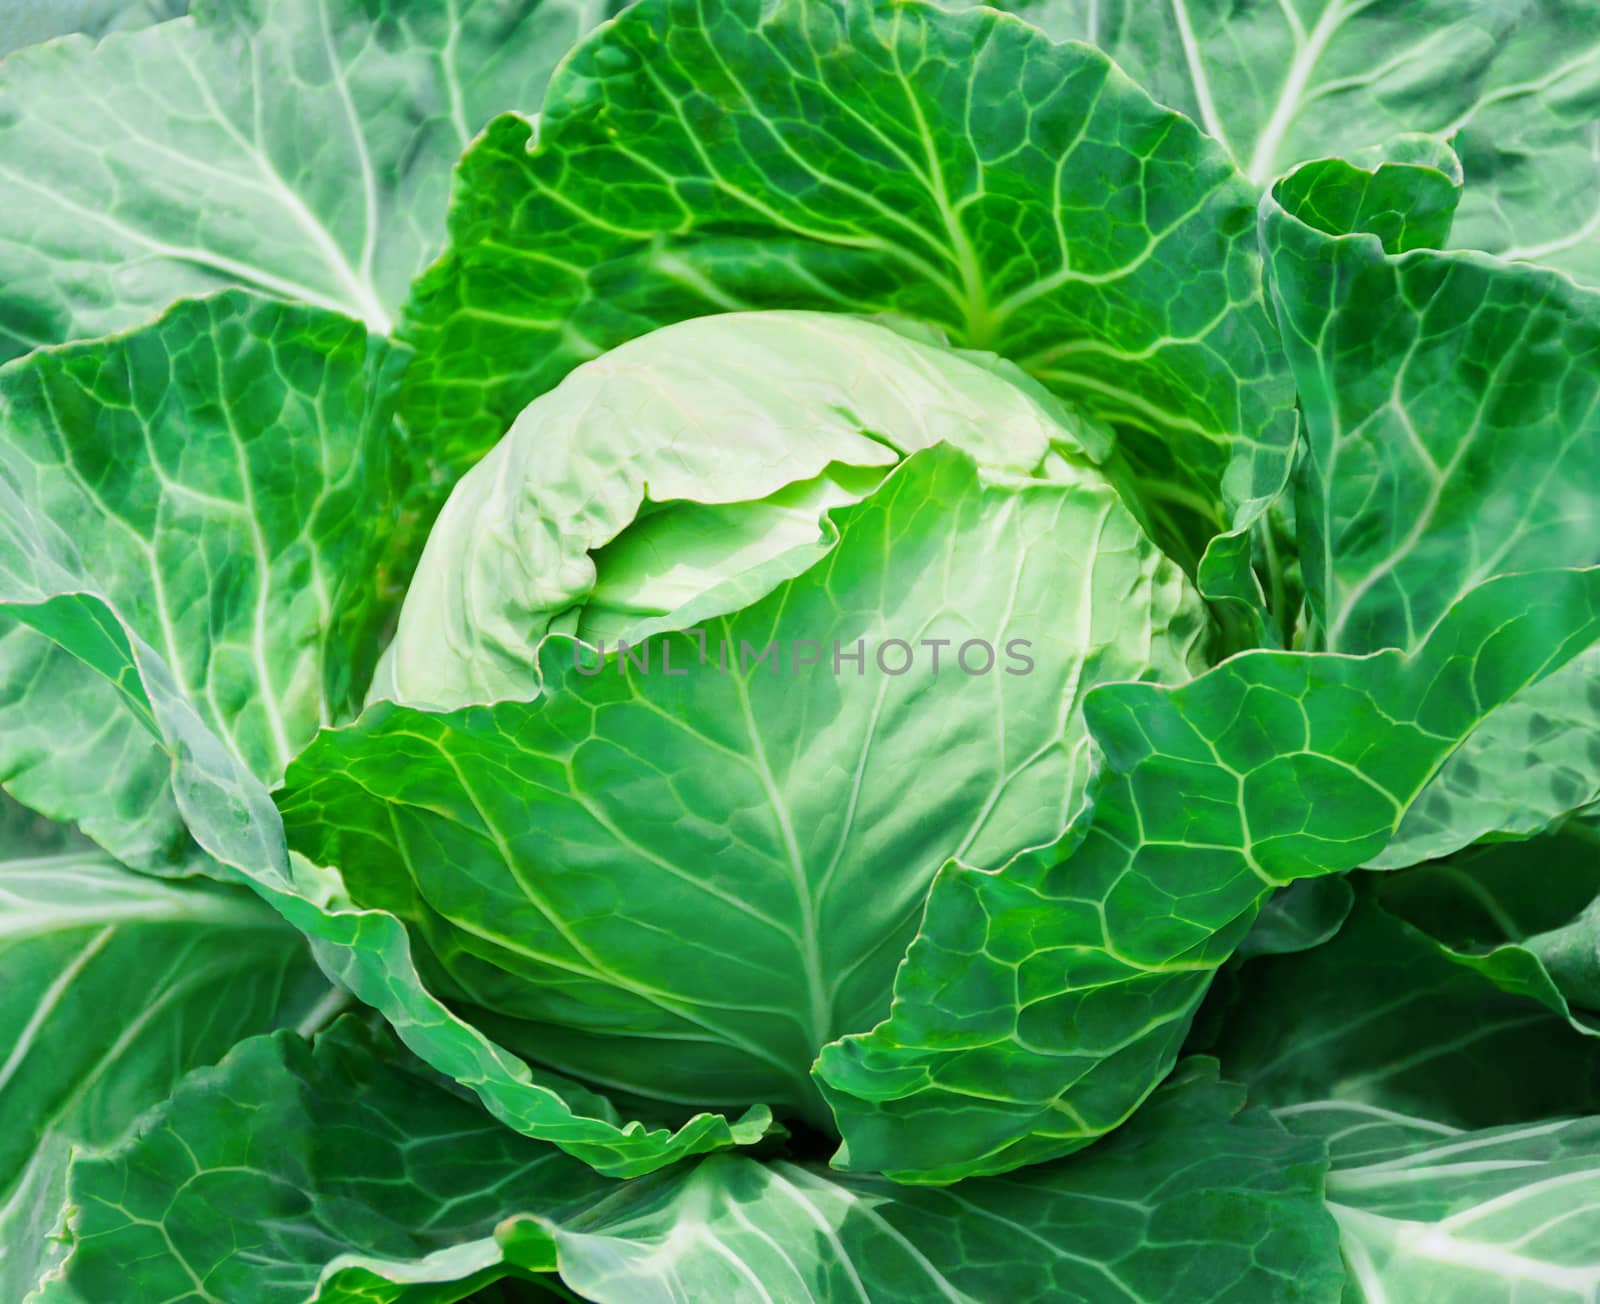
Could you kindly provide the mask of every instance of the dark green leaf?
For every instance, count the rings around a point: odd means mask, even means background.
[[[1600,846],[1576,824],[1571,831],[1524,842],[1486,844],[1392,875],[1373,885],[1382,905],[1434,938],[1447,958],[1477,971],[1503,989],[1532,997],[1570,1020],[1578,1030],[1600,1036]]]
[[[1276,1108],[1329,1099],[1425,1117],[1443,1125],[1469,1129],[1524,1122],[1555,1115],[1600,1112],[1600,1044],[1575,1032],[1565,1018],[1526,997],[1503,991],[1484,975],[1447,957],[1432,938],[1362,897],[1337,938],[1309,952],[1254,960],[1243,966],[1214,1044],[1226,1075],[1246,1083],[1252,1100]]]
[[[1237,956],[1243,958],[1308,950],[1325,942],[1335,935],[1352,908],[1354,897],[1349,881],[1343,876],[1299,880],[1277,890],[1268,897],[1250,930],[1237,948]]]
[[[1251,193],[1220,152],[1183,118],[1155,106],[1095,50],[1055,45],[1026,25],[984,9],[955,15],[911,0],[733,0],[708,7],[693,0],[645,0],[580,47],[555,77],[539,124],[511,115],[495,121],[462,162],[446,257],[420,281],[401,334],[419,348],[402,411],[457,471],[489,448],[522,407],[579,363],[666,322],[730,309],[783,307],[900,315],[941,328],[956,345],[990,350],[1012,360],[1091,416],[1116,423],[1165,545],[1191,567],[1214,534],[1246,526],[1283,485],[1293,440],[1291,401],[1260,293]],[[1242,591],[1236,557],[1217,556],[1212,568]]]
[[[936,879],[920,932],[896,978],[892,1015],[870,1034],[846,1038],[823,1051],[817,1070],[847,1140],[849,1164],[923,1182],[1002,1170],[1069,1152],[1119,1125],[1170,1066],[1213,972],[1244,936],[1269,891],[1293,879],[1346,871],[1377,852],[1435,769],[1489,712],[1595,639],[1600,570],[1509,577],[1482,586],[1456,605],[1416,653],[1353,657],[1260,652],[1240,654],[1181,688],[1109,684],[1091,694],[1084,709],[1105,761],[1088,810],[1057,846],[1026,854],[995,873],[949,864]]]
[[[65,1213],[67,1164],[73,1148],[100,1147],[118,1140],[139,1113],[162,1100],[186,1070],[218,1060],[237,1039],[308,1018],[328,992],[302,938],[246,890],[201,882],[182,884],[133,873],[64,830],[44,828],[0,794],[0,1094],[0,1299],[21,1300],[61,1255],[56,1236]]]
[[[658,1304],[659,1300],[993,1304],[1048,1304],[1067,1299],[1103,1304],[1165,1300],[1172,1281],[1183,1281],[1186,1301],[1334,1302],[1341,1282],[1334,1227],[1321,1203],[1324,1143],[1291,1136],[1260,1111],[1240,1112],[1241,1092],[1216,1082],[1214,1065],[1193,1063],[1118,1136],[1071,1162],[939,1191],[907,1191],[879,1178],[840,1176],[808,1164],[718,1156],[621,1184],[600,1178],[558,1152],[499,1127],[469,1104],[376,1058],[345,1025],[307,1046],[288,1036],[247,1041],[220,1068],[193,1075],[136,1140],[111,1157],[80,1162],[74,1178],[76,1250],[47,1304],[134,1297],[184,1304],[223,1299],[278,1304],[456,1300],[499,1273],[559,1273],[576,1296],[606,1304]]]

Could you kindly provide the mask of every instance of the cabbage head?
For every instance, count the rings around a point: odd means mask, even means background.
[[[989,480],[1015,476],[1110,488],[1098,466],[1112,446],[1104,428],[1073,413],[1015,366],[991,354],[945,347],[915,325],[804,311],[764,311],[689,319],[628,342],[583,366],[528,406],[499,443],[460,480],[433,528],[371,696],[438,708],[535,694],[534,647],[549,632],[614,645],[735,611],[826,554],[835,534],[827,513],[867,495],[909,454],[944,443],[969,454]],[[1170,566],[1160,578],[1184,642],[1193,642],[1197,610]]]
[[[0,0],[0,1205],[0,1304],[445,1304],[556,1298],[606,1304],[1318,1304],[1596,1297],[1600,1255],[1600,0],[1132,4],[1090,0]]]
[[[847,314],[770,311],[699,317],[653,331],[583,365],[525,409],[504,438],[459,482],[431,532],[374,694],[431,714],[370,712],[358,728],[406,756],[357,793],[316,784],[301,800],[379,818],[392,850],[370,860],[350,836],[307,849],[339,864],[356,900],[406,917],[437,991],[470,1021],[531,1061],[666,1111],[766,1106],[830,1132],[837,1128],[811,1072],[823,1046],[880,1022],[936,873],[951,858],[990,868],[1059,835],[1081,802],[1092,765],[1080,701],[1106,680],[1184,681],[1198,665],[1206,622],[1191,582],[1151,541],[1104,469],[1110,439],[1004,361]]]

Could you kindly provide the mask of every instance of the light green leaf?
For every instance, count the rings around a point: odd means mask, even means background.
[[[542,698],[439,714],[381,704],[349,728],[323,733],[291,767],[279,803],[295,849],[338,870],[353,899],[406,920],[434,989],[505,1044],[556,1070],[681,1109],[769,1102],[824,1128],[832,1125],[808,1075],[819,1047],[879,1020],[935,871],[952,855],[986,866],[1059,835],[1080,803],[1091,762],[1079,705],[1093,683],[1143,677],[1183,679],[1196,630],[1193,592],[1103,483],[982,479],[968,457],[942,445],[907,458],[869,499],[831,513],[839,541],[822,561],[747,609],[599,663],[564,636],[542,645]]]
[[[109,339],[39,351],[0,370],[0,578],[8,608],[0,613],[0,776],[17,797],[59,819],[72,819],[127,863],[159,873],[187,865],[195,853],[171,792],[172,769],[138,685],[115,682],[115,631],[84,626],[85,611],[54,597],[81,588],[84,576],[165,659],[179,690],[243,767],[271,782],[320,725],[348,716],[360,699],[387,606],[377,577],[392,518],[392,383],[400,358],[349,319],[232,292],[179,305],[149,327]],[[110,661],[96,668],[82,658],[91,645]]]
[[[1506,577],[1477,589],[1455,605],[1418,651],[1365,657],[1261,652],[1242,653],[1180,688],[1108,684],[1089,696],[1084,712],[1104,758],[1087,810],[1057,846],[1025,854],[995,873],[951,862],[936,879],[919,934],[897,976],[892,1015],[869,1035],[848,1037],[823,1050],[817,1072],[847,1140],[849,1164],[916,1181],[948,1181],[970,1173],[1002,1171],[1076,1150],[1120,1124],[1172,1064],[1191,1017],[1216,969],[1244,936],[1269,891],[1294,879],[1349,870],[1378,851],[1436,768],[1489,711],[1596,640],[1600,570]]]
[[[1323,946],[1300,953],[1252,960],[1223,978],[1208,1004],[1207,1023],[1218,1031],[1206,1049],[1219,1055],[1226,1076],[1247,1084],[1252,1102],[1278,1109],[1308,1101],[1339,1101],[1383,1111],[1424,1114],[1439,1124],[1472,1130],[1566,1114],[1600,1113],[1600,1044],[1575,1032],[1567,1019],[1534,999],[1506,991],[1479,969],[1447,954],[1433,937],[1380,907],[1364,890],[1339,935]]]
[[[1499,84],[1496,56],[1520,18],[1526,34],[1549,39],[1539,20],[1570,11],[1560,29],[1570,36],[1582,6],[1475,0],[1286,0],[1283,4],[1238,5],[1216,0],[1175,0],[1165,5],[1141,5],[1132,0],[1014,0],[1006,5],[1059,38],[1085,40],[1102,47],[1159,100],[1189,115],[1229,151],[1256,184],[1265,185],[1306,159],[1347,154],[1409,132],[1441,132]]]
[[[708,7],[693,0],[644,0],[581,46],[555,76],[538,126],[516,115],[497,119],[462,161],[446,256],[420,280],[401,334],[418,348],[402,413],[457,468],[477,460],[525,405],[577,365],[661,324],[717,312],[768,307],[893,314],[942,329],[954,345],[998,352],[1089,415],[1120,427],[1122,455],[1147,488],[1161,543],[1192,567],[1213,535],[1247,525],[1283,484],[1294,437],[1291,400],[1261,296],[1249,190],[1217,149],[1183,118],[1158,108],[1092,49],[1054,45],[1027,25],[984,9],[955,15],[911,0],[731,0]]]
[[[1327,1179],[1327,1205],[1339,1225],[1344,1256],[1352,1277],[1345,1300],[1377,1304],[1497,1304],[1510,1300],[1555,1304],[1593,1298],[1600,1289],[1600,1118],[1550,1119],[1515,1127],[1465,1131],[1432,1121],[1341,1102],[1317,1101],[1280,1111],[1277,1116],[1297,1135],[1328,1138],[1334,1160]]]
[[[452,1301],[492,1275],[558,1272],[571,1289],[600,1304],[764,1300],[803,1304],[1083,1300],[1088,1304],[1157,1300],[1175,1278],[1194,1302],[1273,1298],[1331,1304],[1341,1285],[1334,1227],[1321,1203],[1323,1143],[1291,1136],[1260,1111],[1240,1112],[1242,1092],[1216,1082],[1214,1067],[1198,1062],[1159,1092],[1125,1131],[1074,1162],[940,1191],[909,1191],[877,1178],[841,1176],[807,1163],[719,1156],[616,1185],[557,1152],[497,1126],[463,1101],[377,1057],[343,1024],[308,1048],[292,1037],[261,1038],[241,1046],[219,1069],[193,1075],[138,1139],[108,1158],[81,1163],[75,1174],[77,1249],[48,1304],[100,1300],[134,1286],[144,1299],[250,1299],[261,1304]]]
[[[1086,40],[1103,48],[1158,100],[1186,113],[1224,146],[1258,185],[1264,186],[1306,159],[1354,155],[1406,133],[1430,132],[1452,143],[1465,163],[1468,187],[1451,244],[1556,266],[1588,284],[1600,282],[1600,4],[1593,0],[1282,0],[1277,4],[1190,0],[1151,4],[1135,0],[1009,0],[1000,7],[1019,13],[1059,39]]]
[[[836,537],[825,514],[870,492],[900,458],[943,441],[965,452],[989,475],[1031,476],[1106,487],[1107,477],[1090,459],[1110,451],[1042,388],[994,356],[948,350],[877,323],[839,314],[776,311],[711,315],[666,326],[578,368],[526,408],[503,439],[460,480],[433,526],[401,612],[396,636],[369,696],[437,709],[538,695],[535,647],[552,630],[612,646],[738,611],[825,555]]]
[[[1600,288],[1600,5],[1593,0],[1538,0],[1525,6],[1508,38],[1497,44],[1492,87],[1487,84],[1468,114],[1456,119],[1452,144],[1462,158],[1468,185],[1450,240],[1453,248],[1481,249],[1509,258],[1531,261],[1560,270],[1582,284]]]
[[[178,884],[130,872],[63,830],[47,830],[40,846],[33,823],[0,794],[0,1027],[0,1112],[7,1123],[0,1137],[0,1299],[21,1300],[58,1261],[63,1247],[54,1239],[64,1214],[66,1172],[71,1152],[115,1143],[139,1113],[160,1101],[188,1069],[215,1061],[238,1039],[307,1018],[328,991],[302,938],[246,890],[205,883]]]
[[[180,16],[189,10],[188,0],[0,0],[0,55],[65,34],[82,33],[98,37],[110,31],[138,28]]]
[[[1415,166],[1386,166],[1373,173],[1335,160],[1309,164],[1276,186],[1263,205],[1262,234],[1280,326],[1300,390],[1308,449],[1296,476],[1301,558],[1324,646],[1347,651],[1416,646],[1459,594],[1495,574],[1600,562],[1600,478],[1600,292],[1582,290],[1560,274],[1467,254],[1393,251],[1365,230],[1376,211],[1357,198],[1383,188],[1392,214],[1409,185],[1424,211],[1435,212],[1450,184],[1439,173]],[[1377,865],[1391,867],[1446,853],[1489,833],[1529,834],[1600,795],[1600,754],[1591,735],[1600,695],[1593,653],[1503,707],[1450,763]]]
[[[68,39],[13,54],[0,71],[0,177],[11,200],[0,213],[0,359],[46,344],[122,330],[181,298],[237,284],[356,317],[377,333],[387,332],[410,281],[441,244],[452,163],[487,119],[509,107],[536,108],[552,67],[575,39],[604,16],[604,0],[547,0],[509,7],[491,0],[417,6],[393,0],[212,0],[190,17],[102,40]]]

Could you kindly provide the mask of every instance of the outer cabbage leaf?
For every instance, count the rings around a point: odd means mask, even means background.
[[[1226,148],[1259,186],[1307,159],[1352,155],[1406,133],[1427,131],[1451,142],[1464,159],[1469,184],[1452,244],[1555,266],[1589,284],[1600,284],[1600,150],[1600,5],[1593,0],[1285,0],[1275,5],[1206,0],[1150,4],[1133,0],[1010,0],[1001,6],[1036,22],[1057,39],[1085,40],[1107,51],[1160,101],[1186,113]]]
[[[1327,647],[1340,651],[1416,644],[1460,594],[1493,575],[1555,564],[1588,565],[1600,547],[1591,528],[1600,484],[1600,293],[1582,290],[1560,275],[1469,254],[1431,252],[1375,238],[1369,203],[1335,204],[1342,192],[1363,196],[1384,185],[1389,211],[1406,200],[1434,207],[1449,181],[1426,167],[1388,165],[1371,172],[1337,159],[1308,165],[1276,186],[1261,208],[1274,297],[1305,414],[1309,453],[1296,502],[1308,582]]]
[[[648,1170],[690,1154],[760,1139],[771,1120],[765,1110],[752,1110],[733,1124],[718,1116],[702,1115],[675,1132],[622,1122],[606,1101],[576,1084],[548,1074],[537,1075],[446,1009],[422,988],[403,927],[391,914],[351,908],[331,875],[286,852],[281,822],[265,788],[207,727],[178,689],[158,654],[128,629],[109,604],[80,578],[53,602],[64,647],[125,688],[129,699],[141,704],[172,762],[176,803],[199,845],[235,871],[309,939],[322,969],[356,998],[378,1010],[403,1040],[445,1074],[476,1092],[487,1108],[510,1126],[548,1136],[598,1170],[621,1175]]]
[[[1586,826],[1574,822],[1568,830],[1527,842],[1491,843],[1464,850],[1446,860],[1428,863],[1385,878],[1373,888],[1383,905],[1435,939],[1445,957],[1477,971],[1504,990],[1529,996],[1564,1016],[1581,1032],[1600,1036],[1600,845]]]
[[[1337,876],[1298,880],[1272,893],[1264,903],[1249,932],[1239,944],[1236,954],[1242,958],[1273,954],[1284,954],[1311,949],[1331,939],[1343,924],[1353,906],[1354,896],[1347,877]]]
[[[453,1301],[508,1271],[493,1234],[501,1219],[533,1202],[548,1218],[568,1217],[619,1193],[619,1187],[553,1147],[532,1142],[426,1077],[347,1017],[316,1039],[314,1048],[290,1032],[243,1041],[217,1067],[192,1073],[119,1151],[78,1161],[72,1172],[73,1215],[65,1268],[38,1297],[39,1304],[87,1304],[109,1298],[182,1300],[249,1299],[257,1304]]]
[[[345,314],[384,334],[412,279],[441,243],[451,165],[489,116],[513,105],[535,109],[552,67],[577,37],[604,16],[604,0],[546,0],[509,7],[491,0],[420,6],[392,0],[211,0],[189,17],[102,40],[68,39],[13,54],[0,72],[0,176],[11,198],[0,214],[0,360],[43,344],[106,334],[143,320],[178,299],[237,284]]]
[[[73,826],[52,821],[7,796],[0,795],[0,846],[17,855],[42,856],[71,852],[87,853],[95,851],[95,845]]]
[[[1241,653],[1181,688],[1107,684],[1088,697],[1085,717],[1105,759],[1086,810],[1057,846],[1026,854],[994,873],[951,862],[935,881],[921,929],[897,978],[891,1016],[868,1035],[848,1037],[824,1050],[816,1070],[846,1137],[848,1164],[918,1181],[949,1181],[970,1173],[1001,1171],[1078,1149],[1120,1124],[1173,1063],[1191,1017],[1216,969],[1244,936],[1269,891],[1294,879],[1349,870],[1381,848],[1432,772],[1491,710],[1595,640],[1590,611],[1600,571],[1509,576],[1481,587],[1456,604],[1417,651],[1361,657],[1261,652]]]
[[[1243,1093],[1215,1081],[1215,1065],[1195,1062],[1175,1076],[1124,1129],[1087,1154],[999,1179],[977,1179],[943,1190],[901,1188],[882,1178],[834,1173],[816,1166],[716,1156],[669,1194],[664,1174],[657,1198],[583,1235],[547,1227],[563,1277],[586,1297],[608,1304],[648,1304],[661,1298],[663,1280],[683,1300],[761,1298],[755,1283],[773,1299],[819,1304],[842,1300],[913,1304],[932,1299],[971,1304],[1001,1299],[1043,1304],[1068,1298],[1096,1304],[1165,1298],[1178,1281],[1187,1300],[1337,1300],[1342,1280],[1327,1214],[1319,1199],[1324,1158],[1320,1146],[1296,1145],[1259,1111],[1241,1112]]]
[[[1467,254],[1401,251],[1393,239],[1374,238],[1376,210],[1403,211],[1407,186],[1427,213],[1448,201],[1449,179],[1422,167],[1384,167],[1373,173],[1341,161],[1307,164],[1264,199],[1262,233],[1278,315],[1301,394],[1309,450],[1298,473],[1297,512],[1308,589],[1326,647],[1348,651],[1415,646],[1461,592],[1497,573],[1600,562],[1600,294],[1582,289],[1560,274]],[[1593,738],[1600,698],[1593,653],[1505,706],[1459,751],[1377,864],[1392,867],[1447,853],[1488,833],[1530,834],[1600,796],[1600,755]],[[1379,207],[1363,200],[1377,188],[1389,196]]]
[[[56,1239],[66,1206],[66,1172],[72,1154],[118,1141],[140,1112],[162,1100],[187,1070],[219,1059],[237,1039],[317,1016],[317,1004],[329,993],[303,940],[274,913],[242,888],[166,882],[126,870],[69,831],[38,821],[0,795],[0,1053],[0,1109],[7,1123],[0,1141],[0,1297],[21,1301],[58,1261],[64,1248]]]
[[[66,643],[114,636],[72,626],[81,616],[52,596],[77,590],[83,574],[162,655],[179,691],[243,767],[271,782],[319,725],[350,714],[370,672],[372,643],[388,613],[372,579],[391,527],[392,382],[400,358],[348,318],[231,293],[178,305],[152,325],[112,339],[46,349],[0,368],[0,573],[13,605],[0,613],[0,777],[17,797],[59,819],[71,819],[126,862],[157,873],[190,866],[195,852],[172,793],[171,765],[138,687],[103,676]]]
[[[324,732],[291,766],[279,802],[295,849],[338,870],[353,899],[406,919],[435,990],[504,1043],[564,1073],[680,1107],[767,1101],[829,1127],[808,1073],[821,1045],[879,1020],[935,871],[952,855],[990,867],[1058,835],[1080,803],[1091,762],[1079,704],[1094,683],[1150,676],[1182,680],[1197,628],[1194,593],[1104,484],[1014,479],[987,484],[966,456],[943,445],[909,457],[868,500],[832,511],[839,540],[823,560],[743,611],[600,662],[561,635],[541,647],[542,697],[443,714],[381,704],[347,729]]]
[[[1594,1229],[1600,1198],[1600,1142],[1593,1117],[1570,1121],[1559,1116],[1600,1109],[1600,1047],[1538,1001],[1503,990],[1493,965],[1472,964],[1376,904],[1376,893],[1421,905],[1443,887],[1449,904],[1430,903],[1436,917],[1470,924],[1469,892],[1449,890],[1447,869],[1430,867],[1397,875],[1365,876],[1351,918],[1333,942],[1306,953],[1247,962],[1214,995],[1222,1065],[1296,1135],[1326,1137],[1333,1153],[1326,1193],[1352,1277],[1346,1299],[1377,1303],[1584,1299],[1600,1276]],[[1499,914],[1499,904],[1484,899],[1483,914]]]
[[[1372,868],[1396,868],[1443,856],[1478,838],[1494,836],[1527,837],[1553,827],[1570,813],[1600,800],[1600,649],[1592,649],[1488,717],[1447,764],[1411,810],[1393,842],[1369,863]]]
[[[550,1148],[502,1128],[458,1098],[380,1058],[347,1023],[318,1039],[313,1050],[287,1035],[244,1043],[219,1069],[194,1074],[137,1139],[112,1156],[81,1163],[74,1174],[76,1248],[61,1281],[41,1298],[53,1304],[141,1292],[139,1298],[242,1298],[273,1304],[454,1300],[498,1274],[551,1274],[598,1304],[764,1299],[798,1304],[1088,1300],[1091,1304],[1157,1297],[1176,1279],[1196,1302],[1265,1297],[1333,1303],[1340,1284],[1334,1227],[1321,1203],[1323,1144],[1290,1136],[1261,1111],[1239,1112],[1243,1093],[1215,1081],[1215,1067],[1197,1064],[1160,1092],[1128,1127],[1089,1156],[1003,1180],[975,1181],[949,1191],[905,1191],[879,1179],[840,1176],[807,1164],[719,1156],[616,1186]]]
[[[0,0],[0,55],[62,35],[80,33],[99,36],[111,31],[142,27],[183,15],[189,8],[188,0]]]
[[[1105,486],[1106,478],[1088,459],[1107,451],[1102,433],[1082,426],[1041,387],[992,355],[959,353],[868,321],[839,314],[776,312],[715,314],[664,327],[584,364],[523,411],[509,433],[459,481],[432,530],[401,610],[397,634],[370,695],[438,709],[508,698],[531,699],[539,690],[534,648],[549,631],[568,633],[592,643],[636,642],[654,630],[684,628],[747,606],[821,557],[835,541],[826,511],[862,498],[901,457],[943,441],[966,451],[988,472]]]
[[[1504,1300],[1557,1302],[1594,1297],[1600,1281],[1600,1118],[1552,1119],[1519,1126],[1465,1132],[1424,1117],[1412,1117],[1329,1100],[1282,1111],[1278,1117],[1297,1135],[1328,1138],[1334,1159],[1327,1180],[1328,1208],[1337,1221],[1351,1280],[1344,1299],[1369,1304],[1499,1304]]]
[[[1291,398],[1262,298],[1249,191],[1218,148],[1182,117],[1156,107],[1095,50],[1055,45],[1027,25],[984,9],[955,15],[911,0],[717,0],[644,0],[579,47],[554,77],[538,126],[516,115],[497,119],[462,161],[446,256],[420,280],[401,333],[419,349],[401,410],[456,469],[480,457],[527,403],[580,363],[665,323],[716,312],[773,307],[895,314],[940,328],[956,346],[991,350],[1014,362],[1091,416],[1120,426],[1122,453],[1147,489],[1163,547],[1191,567],[1215,534],[1247,525],[1283,484],[1294,439]],[[1236,539],[1213,559],[1218,582],[1240,586]]]
[[[392,500],[381,491],[385,348],[353,321],[234,293],[177,307],[153,327],[108,341],[41,352],[0,371],[8,438],[0,443],[0,619],[6,622],[7,785],[42,807],[78,817],[98,841],[125,850],[151,873],[171,868],[156,850],[175,845],[185,871],[239,874],[313,940],[322,968],[359,999],[381,1011],[407,1041],[515,1126],[544,1127],[601,1167],[624,1171],[760,1135],[768,1120],[758,1111],[736,1126],[708,1116],[678,1133],[623,1125],[605,1102],[574,1084],[541,1077],[450,1014],[421,988],[402,925],[390,915],[352,909],[331,876],[289,859],[279,818],[261,778],[275,769],[280,727],[292,746],[359,691],[359,657],[372,655],[373,553],[392,522]]]
[[[1480,968],[1462,963],[1427,933],[1381,908],[1364,890],[1344,927],[1330,943],[1303,953],[1252,960],[1219,981],[1206,1022],[1218,1031],[1205,1047],[1220,1058],[1224,1074],[1247,1085],[1251,1099],[1287,1116],[1288,1107],[1330,1100],[1403,1114],[1421,1114],[1441,1125],[1469,1130],[1526,1122],[1557,1115],[1600,1112],[1600,1043],[1574,1032],[1569,1020],[1537,1000],[1505,990]]]

